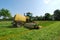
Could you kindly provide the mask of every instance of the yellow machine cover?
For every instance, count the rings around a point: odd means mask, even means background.
[[[26,22],[26,17],[22,15],[18,14],[16,14],[15,17],[15,21],[21,21]]]

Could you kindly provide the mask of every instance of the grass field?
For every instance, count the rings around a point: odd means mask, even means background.
[[[37,22],[41,27],[42,25],[42,28],[37,30],[36,29],[32,30],[30,30],[26,28],[23,27],[19,28],[10,28],[11,26],[11,22],[9,21],[3,21],[1,22],[0,23],[0,40],[60,40],[60,21],[37,21]]]

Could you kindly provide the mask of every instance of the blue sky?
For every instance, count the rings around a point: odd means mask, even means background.
[[[0,9],[3,8],[10,10],[10,11],[13,17],[16,13],[22,14],[23,16],[23,13],[29,12],[33,13],[34,16],[39,15],[37,16],[45,15],[43,14],[48,13],[53,14],[53,11],[57,9],[60,9],[60,0],[0,0]]]

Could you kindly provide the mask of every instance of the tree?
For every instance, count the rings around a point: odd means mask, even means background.
[[[0,11],[0,16],[3,16],[5,20],[8,16],[9,19],[11,16],[11,15],[9,11],[9,10],[2,8]]]
[[[35,20],[38,21],[39,19],[38,15],[37,17],[36,15]]]
[[[45,13],[45,17],[44,15],[45,20],[50,20],[50,14],[49,13]]]
[[[41,16],[37,16],[36,15],[35,20],[38,21],[42,20],[43,17]]]
[[[2,14],[1,15],[1,10],[0,13],[0,18]]]
[[[54,14],[54,19],[56,20],[60,20],[60,10],[58,8],[56,11],[55,9],[53,16]]]
[[[40,15],[39,20],[43,20],[43,16],[41,16]]]

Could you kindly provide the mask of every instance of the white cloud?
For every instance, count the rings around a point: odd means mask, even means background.
[[[45,4],[49,4],[51,0],[43,0]]]

